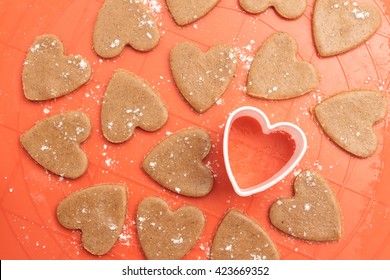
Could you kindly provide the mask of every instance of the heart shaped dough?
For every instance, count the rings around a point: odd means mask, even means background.
[[[95,255],[104,255],[112,249],[122,230],[127,211],[127,194],[126,187],[121,185],[106,184],[91,187],[78,191],[70,195],[60,202],[57,208],[57,218],[60,224],[68,229],[78,229],[82,231],[82,244],[86,250]]]
[[[93,36],[93,43],[96,53],[103,58],[111,58],[119,55],[127,44],[139,51],[149,51],[158,45],[160,34],[156,24],[156,20],[149,8],[143,1],[115,0],[106,0],[99,12],[95,25]]]
[[[147,197],[139,205],[137,209],[137,226],[138,234],[141,246],[147,259],[172,260],[183,258],[191,249],[194,246],[203,230],[205,223],[205,218],[203,214],[198,208],[191,206],[183,206],[175,211],[170,210],[168,205],[163,199],[155,197]]]
[[[120,143],[128,140],[132,135],[137,126],[147,131],[155,131],[161,128],[166,122],[168,118],[168,112],[164,103],[151,86],[150,86],[141,78],[132,73],[122,70],[117,70],[110,82],[104,95],[101,116],[102,129],[104,137],[111,142],[116,143]]]
[[[316,241],[330,241],[339,240],[342,235],[342,222],[341,211],[335,196],[332,190],[328,185],[327,181],[317,172],[308,170],[301,173],[295,180],[294,184],[295,196],[291,198],[284,198],[280,199],[273,204],[270,210],[270,220],[273,225],[280,230],[292,236],[307,240]]]
[[[70,93],[89,81],[92,73],[91,67],[87,60],[79,55],[74,55],[66,56],[62,42],[55,35],[42,35],[37,37],[28,52],[23,67],[22,78],[24,94],[27,99],[35,101],[41,101],[56,98]]]
[[[154,148],[150,152],[144,160],[142,166],[145,172],[153,179],[161,185],[170,190],[183,195],[193,197],[201,197],[207,195],[211,190],[213,186],[213,176],[209,168],[201,162],[208,154],[211,148],[211,140],[208,132],[201,128],[188,128],[175,133],[167,137]]]
[[[263,12],[271,6],[275,8],[276,12],[285,18],[290,19],[294,19],[299,17],[303,14],[306,9],[306,0],[287,0],[289,1],[283,0],[239,0],[240,6],[246,11],[250,13],[259,13]]]
[[[359,157],[366,158],[374,154],[378,145],[377,137],[373,129],[373,125],[385,117],[387,106],[387,101],[384,95],[379,93],[366,90],[360,90],[358,91],[342,92],[331,97],[325,100],[314,108],[314,114],[317,121],[325,133],[338,145],[345,150]]]
[[[170,64],[174,79],[179,90],[184,97],[188,102],[197,112],[202,113],[211,107],[222,95],[226,90],[234,76],[237,64],[237,59],[233,49],[226,45],[218,45],[211,48],[205,53],[192,43],[187,42],[177,44],[171,51],[170,56]]]
[[[251,65],[248,77],[247,88],[247,94],[253,97],[269,99],[284,99],[293,98],[309,92],[315,88],[319,82],[317,72],[314,66],[308,62],[300,61],[296,58],[297,50],[297,45],[293,37],[289,34],[280,32],[272,35],[265,41],[258,51]]]
[[[381,16],[379,10],[374,6],[366,4],[360,4],[343,0],[316,0],[313,15],[313,32],[315,45],[318,51],[321,56],[331,56],[343,53],[355,48],[361,44],[374,34],[379,27],[381,22]]]
[[[214,238],[211,250],[211,260],[266,260],[274,260],[279,259],[279,254],[275,245],[263,228],[254,220],[235,209],[230,209],[225,216],[218,228]]]
[[[204,16],[211,10],[215,7],[220,0],[185,0],[187,1],[179,0],[166,0],[167,5],[176,23],[181,26],[186,25],[195,21]]]
[[[21,136],[20,139],[22,145],[27,151],[32,158],[45,168],[58,175],[68,178],[74,179],[79,177],[87,171],[88,160],[84,152],[80,147],[80,143],[84,142],[89,136],[91,132],[91,123],[89,117],[84,113],[75,111],[71,111],[63,114],[56,115],[41,121]]]

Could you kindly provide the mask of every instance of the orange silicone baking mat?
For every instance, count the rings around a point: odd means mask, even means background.
[[[104,0],[0,0],[0,259],[144,259],[136,233],[135,214],[138,203],[147,196],[158,196],[164,198],[173,210],[187,203],[199,207],[204,213],[207,220],[204,233],[185,259],[207,259],[214,233],[226,210],[232,207],[238,208],[259,222],[275,241],[282,259],[390,259],[390,144],[389,115],[375,127],[379,140],[379,146],[375,154],[367,159],[359,159],[338,148],[323,134],[313,119],[311,108],[324,98],[340,91],[362,88],[376,90],[388,96],[390,83],[389,40],[390,31],[389,5],[380,0],[366,0],[381,10],[382,20],[380,28],[369,40],[357,48],[344,54],[328,58],[319,58],[314,47],[311,29],[311,20],[314,2],[310,0],[303,16],[296,20],[286,20],[278,16],[272,8],[261,14],[253,15],[243,11],[236,0],[222,0],[208,15],[185,27],[179,27],[173,22],[164,0],[147,1],[157,18],[162,37],[157,47],[150,52],[140,53],[127,46],[119,57],[107,60],[97,56],[92,47],[92,33],[97,14]],[[236,195],[228,179],[223,162],[222,143],[224,125],[230,111],[245,105],[254,106],[264,111],[272,123],[283,121],[295,123],[303,129],[308,139],[308,149],[302,160],[292,173],[272,188],[246,198]],[[304,169],[318,170],[330,183],[340,203],[343,214],[344,233],[341,241],[326,243],[306,242],[280,232],[269,223],[268,209],[279,197],[291,195],[294,176]],[[215,182],[211,193],[202,198],[188,198],[166,190],[148,177],[140,167],[146,153],[169,134],[190,126],[201,126],[210,133],[213,144],[211,152],[205,161],[213,171]],[[85,251],[81,245],[80,232],[67,230],[57,223],[55,212],[57,204],[67,195],[89,186],[106,182],[121,183],[128,187],[128,211],[125,225],[117,243],[109,253],[98,258]],[[100,126],[101,100],[109,81],[115,69],[127,69],[146,79],[163,98],[169,109],[169,121],[160,131],[151,133],[138,129],[128,142],[117,145],[111,144],[103,138]],[[298,58],[312,62],[318,70],[321,82],[314,91],[297,98],[282,101],[256,100],[244,94],[248,68],[257,49],[268,36],[277,31],[289,32],[297,40],[299,50]],[[183,99],[175,86],[169,66],[169,51],[176,43],[190,40],[205,50],[216,44],[225,43],[234,47],[239,58],[236,76],[223,96],[213,107],[203,114],[196,113]],[[89,115],[93,124],[93,131],[90,137],[82,146],[89,159],[89,166],[86,174],[75,180],[64,179],[46,171],[32,160],[18,142],[20,135],[39,121],[56,114],[70,110],[81,110]],[[88,59],[94,69],[91,81],[69,95],[51,101],[31,102],[24,97],[21,80],[22,67],[27,51],[36,37],[42,34],[56,34],[63,42],[67,54],[80,54]],[[258,172],[267,165],[259,164]]]

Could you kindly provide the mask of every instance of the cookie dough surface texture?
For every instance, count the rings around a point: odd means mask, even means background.
[[[94,49],[98,55],[104,58],[111,58],[119,55],[127,44],[136,50],[145,52],[151,50],[156,47],[160,39],[160,34],[157,26],[155,17],[151,12],[148,6],[142,0],[106,0],[103,5],[97,17],[94,29],[93,38],[93,43]]]
[[[196,207],[185,205],[174,211],[171,210],[168,205],[163,199],[156,197],[147,197],[139,205],[137,209],[137,230],[141,246],[147,259],[162,260],[171,260],[182,259],[194,246],[202,232],[205,224],[205,218],[202,212]]]
[[[167,137],[149,152],[142,163],[142,167],[147,174],[154,180],[164,187],[174,192],[185,196],[196,197],[201,197],[207,195],[212,189],[214,180],[211,171],[202,161],[208,154],[211,148],[211,140],[208,132],[201,128],[196,127],[184,129]]]
[[[250,13],[259,13],[263,12],[270,7],[274,7],[277,13],[283,17],[289,19],[294,19],[300,17],[304,12],[306,8],[306,0],[239,0],[240,6],[246,11]]]
[[[183,26],[196,21],[200,18],[204,16],[208,13],[217,5],[220,0],[184,0],[186,1],[180,0],[166,0],[167,5],[171,14],[177,25]]]
[[[126,187],[121,185],[107,184],[90,187],[79,191],[70,195],[60,202],[57,208],[57,218],[60,224],[68,229],[77,229],[82,231],[82,243],[85,249],[94,255],[103,255],[109,252],[115,244],[122,230],[127,212],[127,194]]]
[[[319,80],[317,72],[315,68],[311,63],[297,60],[297,45],[295,39],[288,33],[279,32],[271,35],[266,40],[257,52],[250,68],[247,84],[247,92],[251,97],[270,99],[284,99],[293,98],[309,92],[318,86]]]
[[[71,111],[50,117],[39,122],[20,137],[21,144],[35,161],[48,170],[60,176],[73,179],[78,178],[86,172],[88,165],[88,160],[86,155],[79,145],[84,142],[90,135],[92,127],[89,117],[84,113],[76,111]]]
[[[318,51],[321,56],[334,56],[346,52],[355,48],[371,37],[375,33],[379,27],[381,22],[381,14],[377,7],[369,4],[360,4],[354,1],[334,0],[316,0],[313,15],[313,32],[315,45]]]
[[[54,35],[42,35],[37,37],[28,52],[24,62],[22,73],[22,79],[24,94],[27,99],[34,101],[41,101],[53,99],[70,93],[89,81],[92,74],[92,70],[90,65],[86,59],[79,55],[71,55],[67,56],[63,45],[59,38]]]
[[[343,92],[324,100],[314,108],[314,114],[317,121],[323,130],[338,146],[352,154],[362,158],[367,158],[374,154],[378,146],[378,139],[373,127],[376,123],[385,117],[387,109],[387,101],[385,96],[380,93],[367,90],[359,90],[355,91]]]
[[[313,241],[333,241],[341,239],[343,230],[342,225],[342,221],[341,210],[337,200],[332,190],[325,179],[317,172],[308,170],[301,173],[295,180],[294,185],[295,195],[291,198],[282,198],[276,201],[272,206],[270,210],[270,221],[275,227],[289,235],[303,239]]]
[[[211,48],[207,51],[203,53],[195,44],[188,42],[178,44],[171,50],[170,57],[170,66],[176,84],[180,92],[190,105],[199,113],[204,112],[214,105],[227,89],[234,76],[237,65],[237,60],[236,55],[233,49],[226,45],[218,45]]]
[[[262,227],[253,219],[247,216],[241,212],[235,209],[230,209],[225,216],[219,226],[214,237],[211,252],[211,260],[272,260],[279,259],[279,253],[274,243]]]
[[[110,81],[104,96],[102,105],[101,120],[103,134],[106,139],[113,143],[121,143],[127,141],[133,134],[136,127],[140,128],[147,131],[155,131],[161,128],[167,122],[168,116],[168,111],[162,99],[149,84],[141,78],[134,74],[123,70],[117,70]]]

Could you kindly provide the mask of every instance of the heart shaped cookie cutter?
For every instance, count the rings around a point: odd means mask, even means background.
[[[281,122],[271,125],[269,120],[265,113],[257,108],[249,106],[241,107],[232,112],[227,120],[224,132],[223,145],[223,152],[226,171],[236,193],[240,196],[249,196],[263,191],[271,187],[280,181],[292,171],[302,158],[306,151],[307,147],[307,140],[305,135],[301,128],[294,124],[287,122]],[[241,188],[238,184],[231,167],[229,156],[229,138],[232,125],[235,120],[242,117],[250,117],[256,120],[260,125],[264,134],[269,134],[272,132],[283,132],[288,134],[295,143],[295,148],[292,156],[284,166],[270,178],[266,180],[248,188]]]

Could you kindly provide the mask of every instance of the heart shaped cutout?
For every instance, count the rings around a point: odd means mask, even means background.
[[[294,124],[286,122],[282,122],[271,125],[266,115],[262,111],[255,107],[245,106],[238,109],[231,113],[227,121],[224,132],[223,145],[223,150],[225,166],[228,176],[236,193],[241,196],[248,196],[265,190],[273,186],[289,174],[302,158],[307,149],[307,142],[305,134],[299,127]],[[234,121],[244,117],[250,117],[257,121],[266,135],[275,132],[284,133],[290,136],[292,141],[291,143],[295,146],[294,151],[291,157],[284,166],[271,177],[266,180],[248,188],[244,188],[238,184],[237,180],[232,170],[229,154],[229,141],[231,129]]]
[[[316,241],[328,241],[339,240],[342,235],[342,224],[341,211],[335,196],[332,190],[328,185],[327,181],[317,172],[308,170],[301,173],[295,180],[294,185],[295,195],[291,198],[284,198],[280,199],[273,204],[270,210],[270,220],[273,225],[280,230],[292,236],[307,240]]]
[[[147,197],[139,205],[137,209],[137,230],[141,246],[147,259],[162,260],[177,260],[183,258],[191,249],[194,246],[203,230],[205,223],[205,218],[203,214],[198,208],[191,206],[183,206],[174,211],[170,210],[168,205],[163,199],[155,197]]]
[[[82,231],[82,244],[86,250],[95,255],[103,255],[110,251],[115,244],[122,230],[127,211],[127,194],[126,187],[121,185],[114,185],[109,184],[90,187],[76,192],[70,195],[61,201],[57,208],[57,219],[61,225],[68,229],[77,229]]]
[[[28,52],[23,67],[22,78],[24,94],[27,99],[35,101],[44,101],[62,96],[72,92],[89,81],[92,73],[91,67],[87,60],[79,55],[74,55],[66,56],[62,42],[55,35],[42,35],[37,37]]]
[[[241,212],[235,209],[230,209],[227,213],[218,227],[214,237],[211,252],[211,259],[216,260],[275,260],[279,259],[279,253],[274,243],[264,229],[253,219],[245,215]]]
[[[387,108],[387,100],[383,94],[366,90],[352,91],[339,93],[323,101],[314,108],[314,114],[317,121],[325,133],[339,146],[343,149],[352,154],[362,158],[367,158],[374,154],[378,145],[378,141],[373,126],[379,121],[385,117]]]
[[[356,2],[352,2],[340,0],[316,0],[313,15],[313,32],[315,45],[318,51],[321,56],[332,56],[343,53],[355,48],[371,37],[379,27],[381,22],[381,16],[378,8],[372,5],[364,4],[359,4]]]
[[[213,176],[210,169],[201,162],[208,154],[211,148],[211,140],[208,132],[201,128],[188,128],[175,133],[167,137],[149,152],[142,163],[142,167],[147,174],[154,180],[164,187],[172,191],[186,196],[195,197],[201,197],[207,195],[211,190],[213,186]]]
[[[247,86],[247,94],[253,97],[269,99],[284,99],[293,98],[307,93],[316,88],[319,82],[317,72],[314,66],[308,62],[304,61],[298,61],[296,56],[297,52],[297,44],[293,37],[289,34],[280,32],[274,34],[267,38],[256,54],[249,71]]]
[[[155,18],[146,4],[142,1],[114,0],[106,0],[99,12],[95,25],[93,36],[93,44],[95,52],[100,56],[104,58],[111,58],[119,55],[127,44],[139,51],[149,51],[156,47],[160,39],[160,35]]]
[[[295,19],[299,17],[303,14],[306,9],[306,0],[291,0],[287,1],[283,0],[240,0],[239,2],[241,7],[246,11],[250,13],[261,13],[270,7],[274,7],[277,13],[283,17],[289,19]]]
[[[127,141],[133,134],[136,127],[139,127],[147,131],[155,131],[161,128],[166,122],[168,118],[168,112],[163,101],[158,95],[153,88],[149,85],[141,78],[132,73],[122,70],[117,70],[110,81],[104,96],[103,100],[101,116],[102,129],[104,137],[111,142],[116,143],[121,143]]]
[[[87,171],[88,160],[86,155],[80,147],[80,143],[84,142],[89,136],[91,132],[91,123],[89,118],[85,113],[74,111],[56,115],[41,121],[21,136],[20,139],[22,145],[33,159],[46,169],[58,175],[68,178],[74,179],[79,177]]]
[[[176,85],[183,96],[188,102],[197,112],[202,113],[211,107],[224,93],[232,80],[236,70],[237,60],[234,50],[226,45],[218,45],[211,48],[205,53],[192,43],[187,42],[177,44],[171,51],[170,56],[170,66]]]
[[[192,0],[188,1],[178,0],[166,0],[167,5],[171,14],[175,21],[177,25],[183,26],[196,21],[200,18],[204,16],[215,7],[220,0]]]

